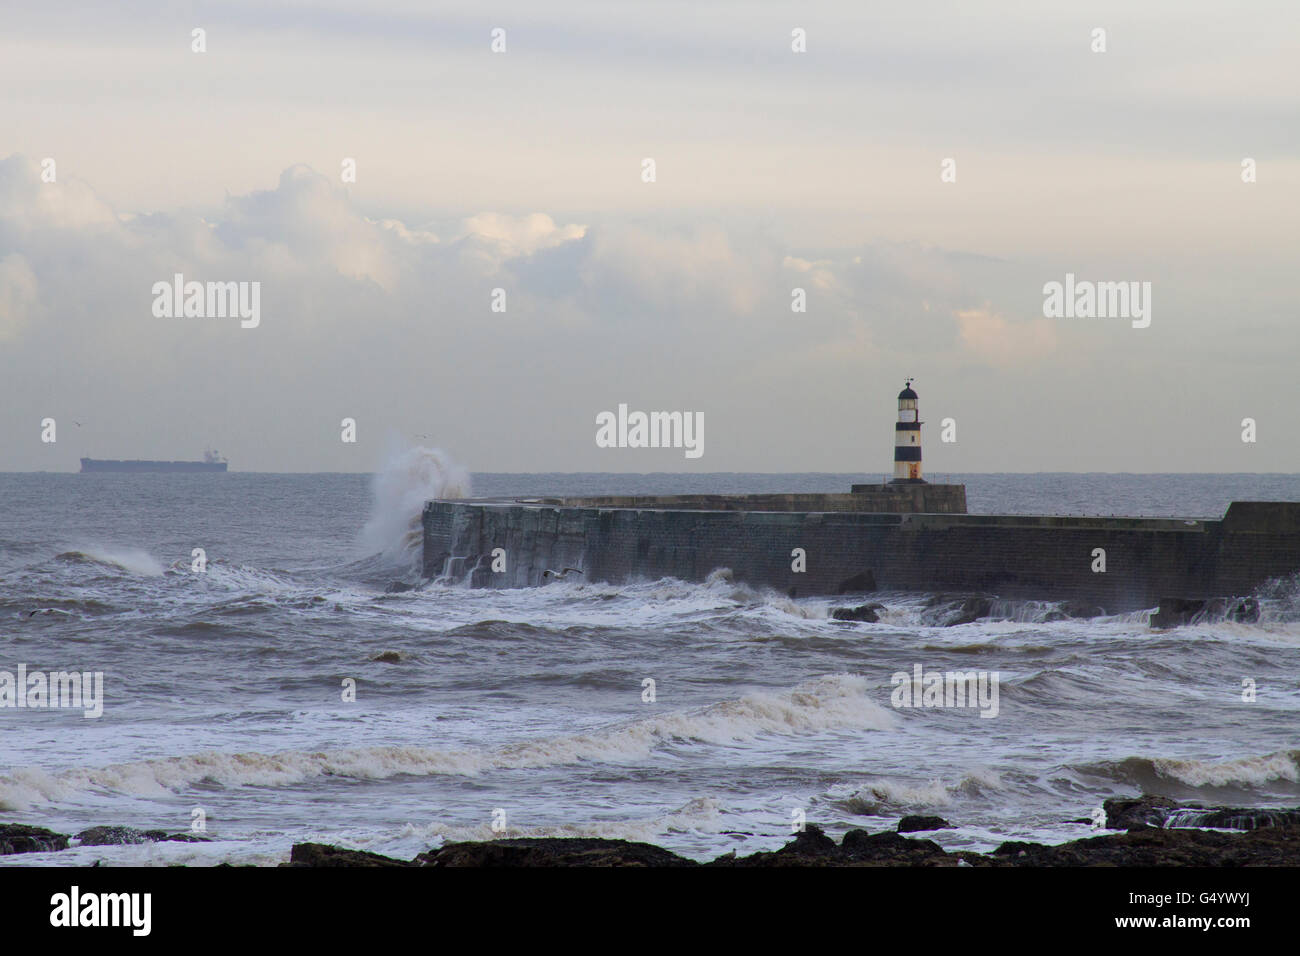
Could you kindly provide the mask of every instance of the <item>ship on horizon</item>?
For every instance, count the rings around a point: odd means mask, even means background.
[[[228,463],[216,450],[206,450],[202,461],[119,460],[98,460],[84,457],[80,459],[81,473],[94,472],[138,473],[227,473]]]

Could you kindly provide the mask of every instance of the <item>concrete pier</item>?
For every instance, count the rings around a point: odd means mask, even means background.
[[[856,492],[843,495],[694,496],[643,498],[433,500],[424,506],[424,575],[449,577],[482,587],[525,587],[546,584],[546,569],[582,568],[586,580],[617,583],[670,576],[700,582],[717,568],[730,568],[736,580],[799,597],[871,590],[976,591],[1008,598],[1085,601],[1115,612],[1151,607],[1170,594],[1197,597],[1245,595],[1268,580],[1300,571],[1300,503],[1234,502],[1221,520],[969,515],[949,485],[859,486],[913,488],[932,494],[937,511],[911,511],[905,501]],[[794,571],[796,548],[806,554],[806,571]],[[1097,548],[1104,552],[1105,571],[1097,571]],[[505,570],[492,571],[494,550],[499,558]],[[897,511],[882,510],[881,502],[898,504]]]

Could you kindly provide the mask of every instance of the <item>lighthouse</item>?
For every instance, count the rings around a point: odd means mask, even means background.
[[[898,417],[895,434],[894,475],[891,484],[925,484],[922,475],[922,458],[920,432],[922,423],[919,419],[918,396],[911,386],[912,382],[909,378],[898,396]]]

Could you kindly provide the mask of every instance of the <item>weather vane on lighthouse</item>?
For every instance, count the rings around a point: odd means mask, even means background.
[[[905,383],[905,389],[898,394],[898,418],[895,435],[894,474],[891,484],[908,483],[912,484],[925,483],[922,477],[922,458],[920,432],[922,423],[919,419],[918,396],[911,386],[913,380],[910,376]]]

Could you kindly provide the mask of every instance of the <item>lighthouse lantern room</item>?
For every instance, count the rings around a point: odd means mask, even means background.
[[[923,484],[920,430],[923,423],[919,420],[918,397],[909,378],[898,396],[898,419],[896,423],[893,483]]]

